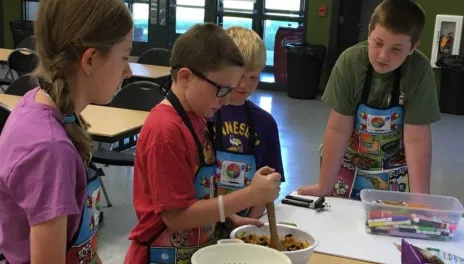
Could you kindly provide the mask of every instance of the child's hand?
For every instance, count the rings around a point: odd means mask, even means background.
[[[258,219],[246,217],[242,217],[236,214],[235,214],[233,215],[227,219],[227,224],[229,227],[230,228],[234,229],[241,226],[248,225],[254,225],[258,227],[261,227],[265,224]]]
[[[314,184],[316,185],[309,186],[305,186],[301,187],[297,190],[297,194],[302,195],[307,195],[319,197],[328,196],[330,196],[332,189],[328,188],[323,188],[318,184]]]
[[[268,167],[263,167],[256,172],[250,185],[248,188],[250,188],[252,194],[258,203],[255,204],[262,204],[271,203],[278,198],[280,190],[281,178],[280,173],[275,172],[275,170]]]

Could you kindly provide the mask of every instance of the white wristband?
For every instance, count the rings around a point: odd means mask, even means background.
[[[225,222],[225,216],[223,200],[223,196],[221,195],[219,196],[218,197],[219,214],[220,216],[220,222],[223,223]]]

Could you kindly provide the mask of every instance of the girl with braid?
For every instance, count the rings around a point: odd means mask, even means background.
[[[127,61],[131,51],[133,21],[129,11],[121,0],[40,0],[35,26],[36,48],[40,63],[36,72],[40,86],[24,95],[10,115],[0,137],[0,152],[4,158],[0,159],[0,243],[0,249],[9,264],[30,263],[101,263],[97,253],[98,215],[95,210],[99,197],[100,184],[90,165],[92,141],[86,130],[87,126],[80,114],[88,104],[109,104],[124,79],[132,75]]]

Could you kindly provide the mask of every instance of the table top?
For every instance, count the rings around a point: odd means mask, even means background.
[[[84,118],[91,126],[88,131],[90,135],[111,138],[115,137],[124,133],[140,129],[148,116],[149,112],[101,106],[89,105],[83,110],[82,115]],[[0,103],[14,110],[14,108],[21,97],[19,96],[0,94]]]
[[[308,264],[341,264],[339,263],[348,264],[367,264],[370,262],[365,262],[346,258],[338,257],[330,255],[314,252]]]
[[[0,48],[0,62],[6,62],[8,59],[9,54],[13,51],[9,49],[6,49]]]
[[[295,224],[303,230],[309,233],[319,240],[319,244],[314,251],[318,253],[376,263],[400,263],[401,254],[393,244],[401,244],[401,238],[388,236],[374,235],[367,233],[365,229],[365,215],[363,203],[355,200],[332,197],[326,197],[326,202],[331,206],[329,211],[317,212],[311,209],[293,206],[279,203],[276,207],[276,218],[277,222],[290,222]],[[459,223],[458,231],[452,241],[435,241],[415,239],[405,239],[409,242],[420,247],[431,247],[440,249],[459,256],[464,248],[464,220]],[[317,197],[305,196],[305,198],[313,199],[317,199]],[[266,216],[260,220],[267,222]],[[353,260],[353,263],[364,263]],[[345,263],[344,258],[343,261],[337,263]],[[295,192],[291,195],[297,196]]]
[[[171,67],[159,66],[154,65],[150,65],[135,63],[129,63],[131,69],[134,77],[140,77],[153,79],[157,79],[168,76],[170,75]]]
[[[170,67],[150,65],[134,63],[129,63],[134,77],[141,77],[145,78],[156,79],[164,77],[169,76],[171,68]],[[8,59],[9,54],[14,50],[8,49],[4,49],[0,48],[0,62],[6,62]]]

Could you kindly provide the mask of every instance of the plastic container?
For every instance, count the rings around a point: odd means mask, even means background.
[[[288,251],[282,252],[292,260],[291,264],[307,264],[311,258],[313,253],[315,249],[318,245],[318,240],[308,233],[294,226],[291,226],[287,224],[277,224],[277,227],[279,236],[284,236],[291,233],[296,240],[303,241],[309,241],[310,245],[309,247],[301,250],[293,251]],[[235,239],[239,236],[245,231],[249,234],[263,235],[270,236],[269,224],[268,226],[267,222],[262,228],[252,225],[247,225],[239,227],[233,230],[230,235],[231,239]]]
[[[194,253],[191,260],[192,264],[207,264],[211,263],[222,264],[265,264],[292,264],[290,259],[283,253],[270,248],[257,245],[249,244],[244,243],[242,240],[236,239],[225,239],[223,240],[219,240],[217,245],[208,246],[201,249]]]
[[[458,199],[452,197],[411,193],[384,191],[366,189],[361,191],[360,197],[363,203],[366,215],[366,230],[373,234],[386,235],[409,238],[433,240],[451,240],[456,232],[460,221],[464,212],[464,208]],[[377,202],[382,200],[382,203]]]

